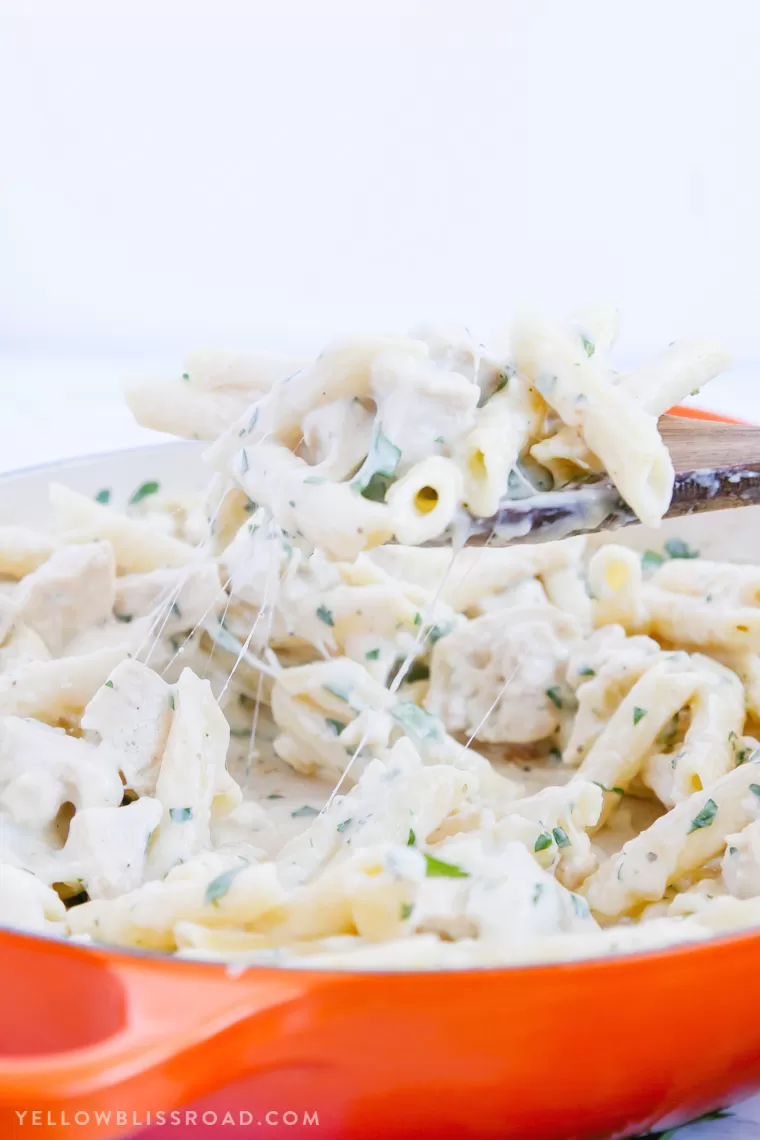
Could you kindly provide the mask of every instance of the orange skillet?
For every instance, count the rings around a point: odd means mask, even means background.
[[[118,1136],[211,1138],[269,1134],[337,1140],[587,1140],[629,1136],[682,1123],[760,1088],[760,931],[690,946],[611,959],[495,970],[387,974],[253,968],[235,977],[220,965],[132,953],[0,931],[0,1138],[34,1137],[36,1127],[75,1140]]]

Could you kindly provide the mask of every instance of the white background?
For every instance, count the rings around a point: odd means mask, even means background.
[[[610,298],[622,307],[625,321],[619,357],[627,363],[681,336],[715,335],[736,353],[738,375],[703,397],[702,403],[760,413],[752,379],[760,353],[760,234],[756,222],[760,190],[758,147],[760,2],[750,0],[206,0],[0,0],[0,321],[1,451],[5,466],[140,440],[116,401],[118,375],[133,364],[178,367],[187,348],[200,345],[312,348],[351,328],[402,329],[421,318],[454,318],[485,334],[526,301],[560,314],[581,301]]]

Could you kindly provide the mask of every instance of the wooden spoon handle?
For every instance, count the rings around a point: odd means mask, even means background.
[[[472,518],[467,525],[466,545],[496,547],[557,540],[562,538],[605,530],[611,530],[637,523],[638,518],[608,482],[576,489],[553,493],[549,505],[545,494],[507,502],[491,518]],[[681,517],[696,513],[760,504],[760,460],[740,467],[730,466],[712,470],[700,469],[680,472],[676,475],[673,496],[666,518]],[[451,536],[442,536],[425,545],[451,545]]]

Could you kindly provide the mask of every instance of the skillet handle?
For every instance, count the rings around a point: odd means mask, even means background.
[[[124,1105],[136,1112],[175,1108],[263,1067],[293,1056],[293,1036],[283,1031],[283,1008],[314,995],[329,976],[297,971],[255,968],[236,977],[214,964],[120,953],[0,931],[0,990],[3,994],[3,1016],[0,1020],[0,1135],[23,1134],[22,1111],[28,1127],[34,1112],[54,1113],[53,1124],[66,1109],[69,1115]],[[103,1129],[76,1128],[78,1138],[103,1134]],[[255,1033],[248,1023],[255,1018]]]

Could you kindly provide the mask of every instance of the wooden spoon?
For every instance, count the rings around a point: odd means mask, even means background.
[[[669,449],[676,473],[672,500],[665,517],[674,518],[697,513],[760,504],[760,427],[709,421],[667,415],[660,418],[659,429]],[[603,477],[598,481],[517,500],[504,500],[496,514],[489,518],[472,518],[467,525],[466,545],[498,547],[528,542],[534,543],[626,526],[639,521],[611,483]],[[452,537],[442,536],[425,545],[450,545]]]

